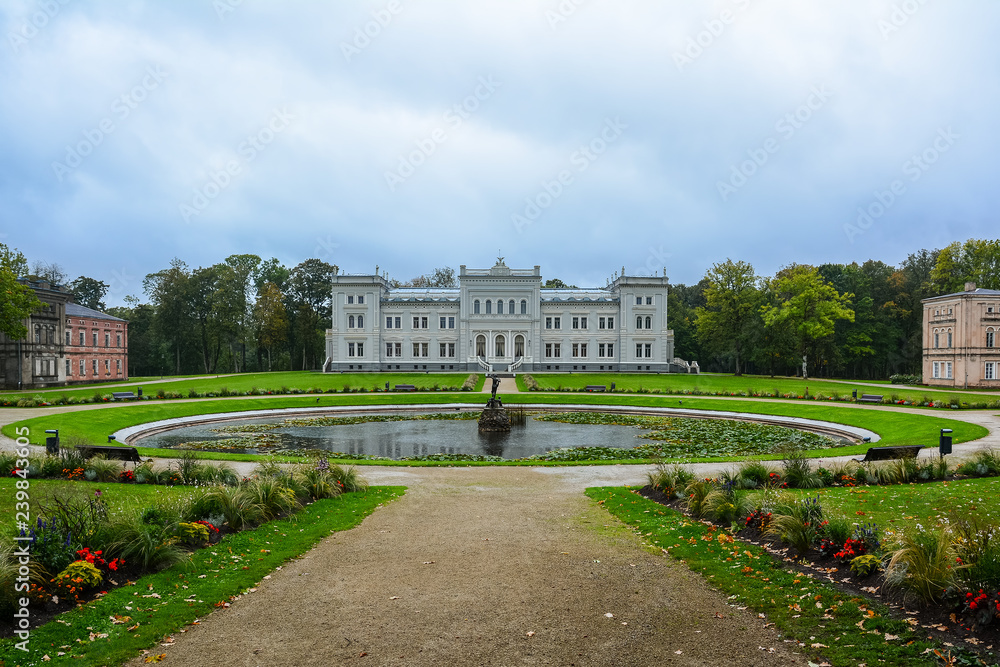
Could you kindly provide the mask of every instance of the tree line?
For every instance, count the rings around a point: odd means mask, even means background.
[[[796,265],[784,267],[771,277],[758,276],[750,263],[730,260],[713,265],[696,285],[672,284],[668,298],[668,319],[675,333],[675,354],[684,359],[698,359],[702,370],[741,373],[882,379],[898,373],[920,375],[922,356],[922,299],[962,291],[967,281],[988,289],[1000,289],[1000,240],[969,240],[934,250],[924,249],[909,255],[897,268],[878,260],[850,264]]]
[[[668,319],[675,333],[675,355],[699,362],[703,371],[880,379],[899,373],[920,374],[922,351],[922,298],[961,291],[967,281],[989,289],[1000,289],[1000,240],[973,240],[912,254],[897,267],[875,260],[852,264],[788,265],[770,277],[758,276],[750,263],[730,259],[713,265],[696,285],[673,284],[668,290]],[[129,362],[133,376],[149,375],[319,369],[325,359],[325,331],[331,320],[331,282],[339,267],[314,257],[289,268],[274,258],[266,260],[254,254],[236,254],[212,266],[192,268],[177,258],[166,268],[147,275],[143,282],[144,298],[125,296],[125,306],[105,307],[108,284],[83,275],[68,283],[79,304],[129,320]],[[15,278],[19,277],[65,284],[67,277],[59,264],[29,263],[21,253],[0,243],[0,330],[11,338],[24,338],[22,319],[41,305]],[[455,270],[445,267],[407,281],[385,278],[391,287],[456,287]],[[546,281],[547,288],[568,286],[556,278]]]

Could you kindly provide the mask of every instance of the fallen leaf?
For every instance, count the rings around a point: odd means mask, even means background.
[[[399,596],[393,596],[388,599],[392,600],[395,600],[400,599]]]
[[[533,631],[528,631],[526,634],[527,637],[533,637],[535,634],[535,632]]]
[[[609,618],[613,618],[614,616],[611,612],[605,614],[605,617]]]

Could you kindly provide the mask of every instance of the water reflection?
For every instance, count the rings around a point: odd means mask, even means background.
[[[593,446],[631,448],[650,441],[637,437],[644,431],[628,426],[569,424],[529,419],[524,426],[516,426],[509,432],[479,432],[475,420],[438,421],[434,420],[375,422],[329,426],[281,426],[265,433],[281,449],[319,449],[356,455],[373,455],[396,459],[443,453],[500,456],[510,460],[544,453],[562,447]],[[141,439],[135,444],[146,447],[174,447],[190,442],[221,441],[234,436],[212,430],[230,424],[280,424],[283,420],[273,419],[239,420],[184,427]],[[267,453],[275,449],[255,448],[250,440],[245,440],[246,448],[237,450],[249,453]],[[221,442],[220,447],[202,446],[202,451],[234,451]]]

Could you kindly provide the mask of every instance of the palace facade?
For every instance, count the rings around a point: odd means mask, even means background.
[[[540,269],[510,269],[501,257],[491,269],[460,268],[457,288],[392,288],[382,275],[335,275],[332,292],[332,327],[327,331],[325,371],[485,371],[508,372],[579,371],[698,372],[698,366],[675,358],[673,332],[667,327],[667,277],[621,276],[602,289],[543,289]]]
[[[979,288],[973,283],[966,283],[964,291],[923,300],[923,383],[932,386],[959,388],[1000,388],[1000,307],[1000,291]]]

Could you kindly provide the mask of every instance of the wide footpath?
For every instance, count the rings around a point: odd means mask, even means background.
[[[166,654],[165,664],[192,665],[649,665],[802,665],[807,663],[755,614],[729,606],[727,600],[681,564],[645,547],[640,539],[581,493],[586,486],[632,482],[637,470],[624,466],[609,468],[474,468],[366,469],[364,475],[375,484],[406,484],[408,493],[368,517],[361,526],[326,539],[304,557],[275,572],[253,592],[175,636],[170,648],[155,647]]]

